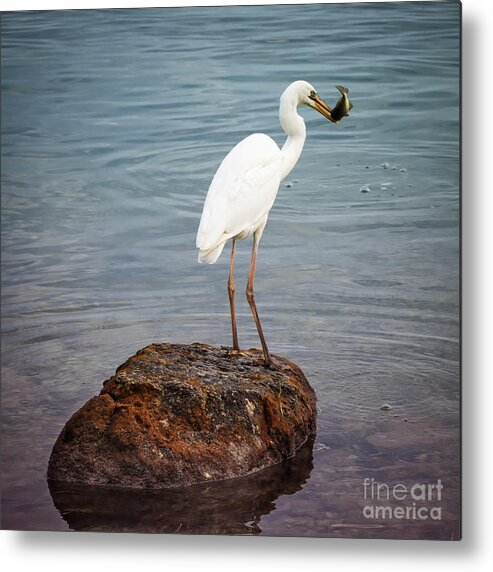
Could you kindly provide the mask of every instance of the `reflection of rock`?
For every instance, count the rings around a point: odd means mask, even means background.
[[[276,500],[281,496],[296,493],[309,478],[313,467],[312,460],[312,436],[298,451],[295,456],[278,464],[247,476],[185,487],[153,490],[119,489],[62,482],[48,481],[54,504],[71,529],[89,531],[167,532],[214,534],[256,534],[261,532],[260,518],[274,510]]]
[[[227,349],[201,344],[185,345],[161,343],[146,347],[118,368],[115,375],[105,383],[100,395],[92,398],[68,421],[54,446],[48,468],[48,477],[55,480],[91,484],[143,488],[173,487],[244,475],[276,463],[292,455],[315,429],[315,395],[299,368],[284,358],[274,357],[277,369],[269,369],[263,364],[259,350],[250,350],[240,355],[230,355]]]

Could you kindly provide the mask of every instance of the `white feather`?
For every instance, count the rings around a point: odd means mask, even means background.
[[[288,137],[281,150],[268,135],[257,133],[249,136],[236,145],[222,161],[210,185],[204,205],[196,240],[196,245],[199,250],[199,262],[214,263],[220,255],[226,242],[231,238],[244,239],[256,233],[257,243],[266,223],[269,212],[275,200],[281,180],[286,177],[296,163],[302,151],[306,135],[304,120],[297,113],[297,106],[301,103],[313,106],[311,98],[315,92],[312,85],[304,81],[297,81],[288,86],[281,97],[279,114],[281,125]]]
[[[242,234],[245,238],[253,233],[268,213],[275,200],[281,179],[283,156],[277,144],[265,134],[253,134],[238,143],[228,154],[222,162],[212,181],[206,198],[197,236],[196,246],[202,251],[208,251],[225,242],[230,238]]]

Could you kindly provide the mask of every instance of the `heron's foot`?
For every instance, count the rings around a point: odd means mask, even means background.
[[[282,371],[282,366],[273,361],[273,360],[269,353],[268,354],[264,354],[264,357],[263,364],[267,367],[272,370],[278,371]]]
[[[244,351],[242,351],[238,348],[239,349],[233,348],[228,348],[227,352],[228,356],[238,356],[247,357],[249,356],[248,352]]]
[[[283,367],[279,364],[278,364],[271,360],[270,362],[266,362],[264,361],[265,366],[272,370],[277,371],[283,371]]]

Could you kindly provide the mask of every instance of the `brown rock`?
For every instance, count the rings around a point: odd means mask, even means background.
[[[230,354],[230,350],[197,343],[190,345],[159,343],[144,348],[118,368],[114,376],[105,382],[101,393],[91,399],[69,419],[56,442],[49,461],[48,478],[55,480],[124,487],[151,488],[174,487],[245,475],[279,462],[293,454],[315,430],[316,402],[315,394],[300,369],[284,358],[273,356],[276,370],[265,367],[259,350],[249,350],[239,355]]]
[[[313,435],[297,451],[295,455],[280,463],[242,477],[187,486],[162,489],[143,489],[95,486],[57,481],[49,481],[49,489],[55,506],[72,531],[114,531],[160,533],[225,534],[260,534],[262,517],[275,510],[278,499],[285,495],[292,495],[299,491],[309,479],[313,466]]]

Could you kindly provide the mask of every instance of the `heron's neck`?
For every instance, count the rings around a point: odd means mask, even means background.
[[[284,160],[282,176],[282,180],[289,174],[297,162],[302,152],[306,136],[306,131],[305,124],[302,117],[297,112],[297,102],[281,99],[279,113],[279,117],[282,129],[288,136],[281,150],[284,156]]]

